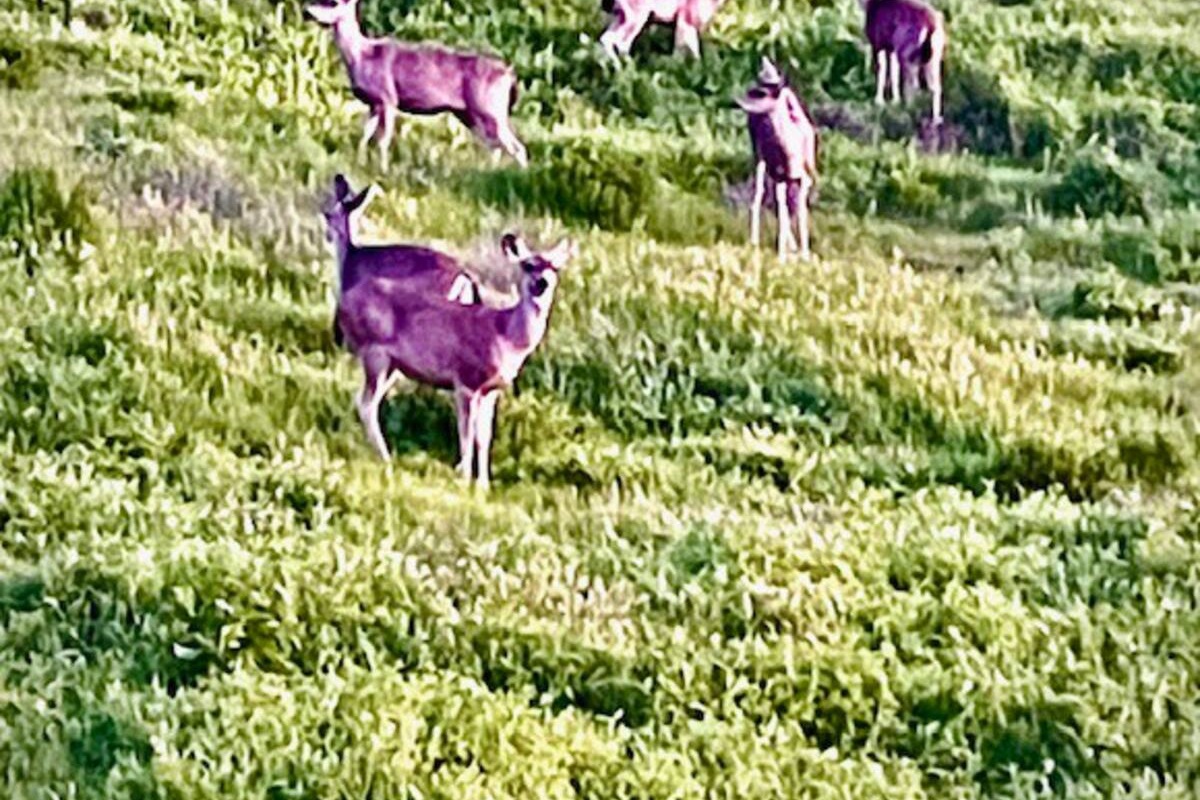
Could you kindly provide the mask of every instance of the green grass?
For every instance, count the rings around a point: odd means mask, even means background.
[[[1192,797],[1200,787],[1200,609],[1197,312],[1200,301],[1200,55],[1188,0],[1131,5],[1114,0],[948,1],[947,152],[926,153],[909,135],[924,106],[875,110],[857,2],[733,2],[718,15],[699,65],[671,57],[669,33],[652,31],[621,70],[603,61],[594,42],[604,20],[591,0],[514,2],[362,0],[369,29],[487,48],[515,62],[524,80],[516,121],[534,160],[528,172],[495,163],[446,119],[403,119],[390,174],[354,162],[361,117],[325,34],[300,20],[299,4],[238,0],[94,0],[76,5],[77,31],[63,31],[57,7],[0,1],[0,598],[0,795],[31,800],[54,798],[813,797]],[[350,402],[360,375],[328,337],[333,274],[317,207],[335,171],[382,185],[360,235],[481,253],[512,227],[542,242],[570,232],[582,253],[565,273],[549,337],[499,411],[491,495],[475,495],[456,480],[452,405],[433,390],[400,390],[382,412],[393,463],[373,458]],[[776,56],[824,123],[814,237],[817,262],[784,264],[747,246],[745,210],[730,203],[751,175],[744,123],[729,103],[766,52]]]

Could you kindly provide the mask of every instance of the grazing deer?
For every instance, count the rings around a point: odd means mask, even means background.
[[[942,64],[947,40],[943,18],[936,10],[922,0],[862,0],[866,19],[866,34],[871,47],[876,79],[876,104],[884,104],[886,90],[890,84],[892,102],[900,102],[902,94],[911,94],[919,81],[931,92],[933,123],[940,124],[942,120]]]
[[[747,113],[749,130],[756,163],[754,194],[751,205],[751,243],[757,247],[759,243],[761,211],[767,177],[774,183],[779,232],[778,245],[779,258],[784,258],[796,245],[789,222],[789,210],[795,221],[800,241],[799,248],[802,258],[809,258],[809,197],[816,175],[817,133],[807,110],[770,59],[764,58],[756,83],[736,103]]]
[[[502,251],[521,268],[519,301],[510,308],[499,309],[481,305],[466,306],[412,291],[386,276],[365,277],[342,295],[337,316],[349,347],[357,354],[364,370],[364,384],[356,405],[369,440],[384,460],[390,456],[379,425],[379,403],[400,376],[454,392],[461,458],[457,467],[469,481],[477,462],[479,486],[487,489],[490,473],[490,447],[499,392],[513,383],[526,361],[545,336],[560,271],[576,252],[573,243],[564,241],[550,251],[532,254],[516,235],[506,233],[501,242]]]
[[[601,0],[602,10],[612,15],[613,19],[599,40],[604,50],[614,59],[628,54],[634,42],[648,23],[652,21],[664,24],[674,24],[675,49],[685,52],[696,58],[700,58],[700,43],[699,34],[712,19],[723,0]]]
[[[403,43],[390,39],[365,37],[357,13],[358,0],[334,0],[306,7],[305,15],[333,31],[334,41],[349,74],[352,92],[370,108],[359,150],[360,161],[371,138],[377,138],[383,170],[387,169],[389,148],[394,132],[396,110],[423,115],[450,112],[491,147],[498,147],[524,166],[527,162],[527,151],[511,127],[510,112],[517,99],[518,86],[515,71],[501,60],[480,54],[458,52],[437,46]]]
[[[339,175],[334,178],[333,194],[321,208],[326,220],[326,237],[333,244],[338,264],[338,299],[343,296],[362,280],[372,277],[384,277],[413,291],[469,305],[479,302],[479,287],[453,257],[432,249],[406,245],[359,246],[354,243],[351,232],[352,216],[363,209],[373,193],[374,186],[369,186],[355,195],[344,175]],[[344,341],[336,313],[333,325],[333,339],[339,347]]]

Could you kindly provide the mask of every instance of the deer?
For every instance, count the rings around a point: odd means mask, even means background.
[[[364,246],[355,244],[351,230],[354,216],[362,211],[376,191],[373,183],[356,194],[343,174],[334,177],[332,194],[321,208],[326,221],[326,238],[333,246],[337,261],[337,285],[338,301],[359,282],[370,277],[384,277],[415,291],[471,306],[480,301],[479,285],[457,260],[446,254],[430,248],[399,244]],[[345,343],[336,313],[332,331],[334,343],[340,347]]]
[[[940,13],[922,0],[861,0],[865,13],[866,35],[870,44],[876,80],[875,103],[885,104],[885,93],[890,85],[892,102],[901,102],[902,94],[911,94],[920,82],[932,94],[932,121],[938,126],[943,120],[942,66],[947,40],[944,21]]]
[[[452,114],[485,143],[510,155],[522,168],[528,163],[527,151],[511,126],[510,114],[519,94],[516,71],[502,60],[482,54],[462,52],[435,45],[406,43],[394,39],[365,37],[358,17],[358,0],[331,0],[305,7],[305,16],[332,31],[334,42],[348,73],[353,94],[369,108],[359,149],[359,160],[363,161],[372,138],[378,143],[382,170],[388,170],[389,148],[394,134],[397,110],[416,115]]]
[[[561,270],[577,253],[573,242],[565,239],[549,251],[533,252],[515,233],[505,233],[499,245],[510,262],[520,266],[519,297],[515,305],[503,308],[458,303],[437,296],[413,291],[386,274],[363,277],[339,299],[338,321],[350,349],[359,359],[365,380],[355,403],[368,440],[383,460],[391,458],[379,424],[379,406],[391,387],[402,377],[454,393],[460,456],[457,469],[469,484],[474,476],[479,487],[486,491],[490,482],[490,451],[498,402],[502,391],[512,385],[546,334]]]
[[[751,203],[751,245],[759,246],[761,213],[767,177],[774,183],[778,229],[778,256],[783,260],[796,247],[789,220],[789,211],[795,222],[799,237],[799,249],[802,259],[810,258],[809,203],[817,172],[817,133],[808,111],[772,61],[764,56],[756,81],[742,97],[734,100],[746,114],[755,163],[754,194]]]
[[[607,54],[615,60],[623,55],[627,55],[636,39],[651,20],[663,24],[674,24],[675,49],[696,58],[700,58],[700,43],[699,34],[708,24],[724,0],[601,0],[601,7],[603,11],[612,15],[612,21],[599,39],[599,43]]]

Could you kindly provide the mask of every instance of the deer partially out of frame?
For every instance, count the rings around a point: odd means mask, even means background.
[[[347,342],[362,364],[365,381],[356,405],[369,440],[383,459],[389,458],[389,450],[381,432],[378,417],[380,403],[394,382],[402,376],[432,386],[454,391],[460,448],[459,471],[470,481],[477,464],[478,484],[486,490],[490,479],[490,448],[500,391],[511,385],[546,333],[561,268],[574,256],[575,246],[567,240],[547,252],[533,253],[516,235],[506,234],[501,241],[502,251],[521,268],[518,303],[504,310],[483,305],[468,306],[410,291],[387,276],[365,277],[342,295],[337,316]]]
[[[478,285],[453,257],[429,248],[398,244],[365,246],[355,245],[352,235],[352,216],[363,209],[372,195],[374,186],[370,186],[355,194],[345,177],[339,174],[334,179],[332,195],[321,208],[327,225],[326,238],[333,244],[338,264],[338,304],[340,308],[342,297],[361,281],[370,277],[385,278],[410,291],[469,305],[479,302],[480,296]],[[336,312],[333,327],[333,340],[340,346],[344,341]]]
[[[675,48],[696,57],[700,58],[700,43],[699,34],[712,19],[723,0],[601,0],[602,10],[613,15],[611,23],[599,39],[601,46],[613,58],[628,54],[634,42],[648,23],[652,21],[664,24],[674,24]]]
[[[767,177],[774,183],[779,232],[778,237],[779,258],[785,258],[795,246],[788,215],[794,218],[799,237],[799,249],[802,257],[809,257],[809,197],[816,175],[817,134],[807,110],[770,59],[764,58],[758,78],[743,97],[735,100],[748,116],[748,125],[755,158],[755,185],[751,208],[751,242],[755,247],[759,245],[761,212]]]
[[[331,0],[306,7],[305,15],[332,30],[335,44],[348,71],[353,94],[370,108],[359,150],[361,160],[371,139],[375,137],[380,148],[382,169],[387,170],[389,147],[394,134],[396,110],[423,115],[449,112],[489,145],[507,153],[523,166],[528,162],[526,150],[511,126],[510,113],[518,94],[516,71],[499,59],[481,54],[459,52],[432,45],[404,43],[392,39],[367,37],[362,33],[357,10],[358,0]]]
[[[922,0],[862,0],[865,13],[866,34],[871,47],[876,79],[876,103],[884,104],[886,91],[890,85],[892,102],[900,102],[903,93],[910,94],[921,82],[932,94],[932,117],[935,124],[942,122],[942,66],[947,40],[943,18],[936,10]]]

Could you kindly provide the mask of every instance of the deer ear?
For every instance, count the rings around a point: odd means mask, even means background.
[[[374,195],[376,188],[374,184],[370,184],[355,196],[344,201],[345,208],[348,213],[359,209],[367,204]]]
[[[514,233],[510,232],[503,235],[500,243],[502,252],[508,257],[510,261],[519,262],[525,259],[530,255],[530,251],[521,238]]]
[[[759,81],[763,83],[779,83],[782,79],[781,75],[777,67],[769,57],[763,56],[761,63],[761,67],[759,75]]]
[[[566,264],[577,256],[578,249],[576,243],[570,239],[564,239],[551,250],[543,254],[543,258],[552,265],[557,270],[561,270]]]
[[[338,5],[328,5],[321,3],[315,3],[305,7],[304,14],[306,17],[323,25],[332,25],[336,20],[338,16],[336,12]]]
[[[339,173],[335,176],[333,184],[334,192],[334,198],[339,201],[345,200],[352,192],[351,188],[345,176]]]

